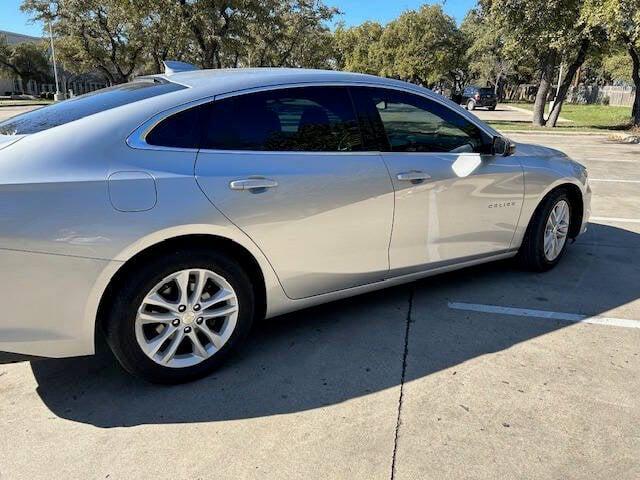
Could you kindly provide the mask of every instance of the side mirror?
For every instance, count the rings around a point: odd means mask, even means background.
[[[515,144],[505,137],[497,136],[493,138],[493,145],[492,147],[493,155],[500,156],[509,156],[514,154],[516,150]]]

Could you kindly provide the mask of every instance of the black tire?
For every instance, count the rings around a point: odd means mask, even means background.
[[[195,380],[207,375],[221,365],[246,337],[252,326],[254,315],[254,292],[251,281],[242,268],[234,261],[219,253],[199,249],[190,251],[178,251],[157,257],[128,274],[125,281],[119,285],[105,323],[105,336],[116,358],[129,373],[153,383],[176,384]],[[146,355],[136,340],[135,327],[136,314],[144,298],[154,286],[172,273],[191,268],[200,268],[207,269],[223,277],[234,288],[238,301],[238,317],[235,329],[227,341],[218,352],[200,363],[186,368],[173,368],[161,366]]]
[[[496,106],[490,106],[492,107],[488,107],[489,112],[490,111],[494,111],[496,110]]]
[[[568,237],[557,257],[551,261],[545,256],[544,249],[544,240],[545,228],[550,214],[555,205],[562,200],[566,201],[569,206],[569,217],[571,222],[571,209],[573,208],[568,193],[563,189],[559,189],[553,191],[545,197],[534,213],[526,232],[524,240],[518,255],[520,262],[524,268],[536,272],[542,272],[550,270],[557,265],[563,255],[569,242]],[[569,233],[571,230],[571,224],[569,226]]]
[[[474,111],[476,107],[476,103],[472,100],[469,100],[467,103],[467,110],[472,111]]]

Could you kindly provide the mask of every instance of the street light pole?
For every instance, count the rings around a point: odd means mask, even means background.
[[[64,100],[64,95],[60,92],[59,85],[58,74],[55,55],[55,50],[53,37],[52,30],[52,23],[53,22],[49,21],[49,27],[50,39],[52,55],[52,59],[56,88],[56,92],[53,100],[57,101]]]

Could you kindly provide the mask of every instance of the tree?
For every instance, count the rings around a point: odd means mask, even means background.
[[[612,45],[595,58],[591,57],[588,61],[590,69],[593,71],[593,82],[601,85],[612,84],[625,84],[629,85],[632,84],[632,61],[630,56],[622,44],[617,43]]]
[[[333,39],[334,45],[334,52],[337,68],[348,71],[378,75],[382,69],[382,63],[380,60],[380,56],[377,52],[380,40],[385,28],[376,22],[364,22],[363,24],[349,28],[345,27],[344,23],[340,23],[335,30]]]
[[[504,45],[504,40],[499,29],[496,24],[486,11],[480,7],[470,11],[465,18],[461,26],[461,31],[468,40],[469,47],[466,52],[467,61],[469,66],[469,73],[481,83],[493,85],[496,96],[500,93],[501,84],[513,70],[513,62],[507,57]]]
[[[255,22],[250,22],[248,26],[248,39],[242,47],[244,51],[241,60],[243,65],[254,66],[291,67],[329,68],[332,55],[332,36],[326,24],[339,12],[336,8],[328,7],[318,0],[298,0],[294,1],[273,1],[270,5],[262,1],[263,7],[268,6],[268,11],[258,16]]]
[[[464,58],[465,39],[458,29],[454,20],[443,12],[441,5],[426,5],[417,10],[405,12],[386,27],[380,38],[379,47],[376,51],[377,60],[382,65],[380,74],[423,85],[433,86],[445,80],[453,82]]]
[[[216,68],[246,66],[304,66],[327,67],[331,56],[331,37],[327,24],[336,14],[338,10],[326,6],[321,0],[41,0],[24,0],[21,8],[37,20],[52,22],[60,57],[70,71],[100,71],[110,83],[123,83],[140,74],[161,72],[163,61],[170,58],[188,61],[204,68]]]
[[[142,7],[146,3],[133,0],[24,0],[22,10],[32,15],[34,19],[52,23],[61,60],[66,60],[69,69],[76,72],[99,70],[111,84],[127,82],[136,73],[143,62],[143,52],[147,46],[145,35],[149,26],[148,13]]]
[[[5,36],[0,35],[0,70],[11,73],[19,77],[24,88],[30,80],[44,82],[50,80],[50,70],[49,66],[46,42],[22,42],[12,46],[8,45]]]
[[[484,9],[490,9],[492,16],[501,27],[501,33],[505,39],[505,49],[520,49],[524,45],[538,64],[539,78],[537,94],[534,106],[533,123],[540,126],[547,124],[543,114],[555,75],[556,67],[566,59],[569,65],[567,77],[560,87],[554,106],[549,118],[549,126],[554,126],[561,109],[573,76],[585,59],[588,52],[592,45],[594,30],[591,25],[584,21],[583,14],[584,0],[479,0]]]
[[[632,110],[632,117],[634,126],[640,126],[640,0],[586,0],[585,9],[587,13],[587,21],[592,25],[603,25],[612,40],[616,41],[626,49],[631,60],[631,78],[635,86],[636,92],[634,104]]]

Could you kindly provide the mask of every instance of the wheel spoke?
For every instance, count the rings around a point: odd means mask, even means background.
[[[178,348],[182,342],[184,337],[184,333],[182,329],[177,329],[176,333],[171,340],[169,345],[162,355],[161,362],[166,364],[173,359]]]
[[[552,257],[551,256],[551,252],[553,245],[553,240],[549,238],[548,242],[545,242],[544,247],[545,256],[548,258]]]
[[[167,326],[160,334],[151,341],[147,343],[147,350],[150,356],[155,356],[165,342],[170,337],[176,332],[176,328],[172,326]]]
[[[231,291],[224,289],[222,289],[219,291],[209,299],[201,303],[203,311],[204,310],[224,301],[227,301],[235,297],[235,294]]]
[[[202,344],[195,331],[193,330],[187,334],[193,346],[194,353],[203,358],[208,358],[208,353]]]
[[[208,278],[207,272],[203,270],[198,270],[195,275],[196,281],[194,291],[192,297],[192,303],[199,303],[203,293],[203,291],[206,285]]]
[[[146,297],[143,302],[143,304],[159,307],[166,309],[177,314],[178,310],[178,305],[170,302],[163,298],[156,291]]]
[[[223,343],[222,342],[222,338],[217,334],[210,329],[206,324],[199,325],[199,328],[209,339],[217,351],[222,347]]]
[[[188,271],[182,271],[176,275],[174,279],[178,287],[180,292],[179,303],[181,305],[187,305],[189,300],[188,296],[188,292],[190,272]]]
[[[155,324],[160,323],[165,324],[171,322],[177,317],[171,313],[155,313],[141,312],[137,315],[142,324]]]
[[[208,310],[202,313],[200,316],[206,320],[214,318],[217,318],[230,315],[230,314],[235,313],[238,309],[238,307],[234,305],[225,306],[217,309],[212,310]]]

